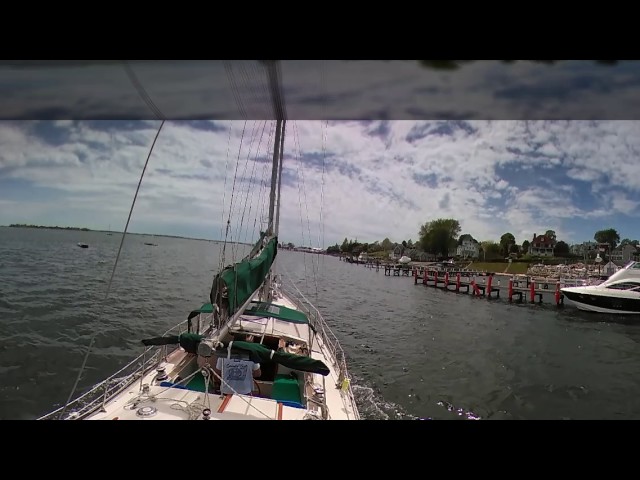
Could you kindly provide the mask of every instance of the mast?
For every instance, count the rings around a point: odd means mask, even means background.
[[[267,236],[269,238],[277,237],[279,224],[279,216],[281,204],[280,200],[282,165],[284,143],[284,131],[285,117],[284,104],[280,84],[280,79],[277,60],[265,61],[267,71],[271,96],[273,111],[277,120],[276,132],[273,155],[269,213]],[[271,286],[273,279],[273,275],[274,265],[273,264],[266,278],[261,295],[262,299],[267,302],[271,301]]]
[[[279,118],[277,122],[275,140],[273,155],[270,200],[267,234],[270,238],[274,233],[274,216],[276,195],[278,183],[278,165],[280,157],[279,153],[281,133],[282,125],[283,121]]]
[[[280,150],[279,166],[278,179],[277,202],[277,206],[275,224],[275,235],[277,236],[279,233],[279,223],[281,204],[281,190],[282,178],[283,158],[284,146],[285,134],[286,120],[284,120],[282,127]]]
[[[285,115],[279,76],[278,65],[276,60],[270,60],[265,62],[267,71],[273,110],[277,123],[272,165],[272,171],[268,227],[267,232],[269,236],[277,235],[277,223],[279,219],[279,210],[280,206],[279,195],[280,190],[279,185],[279,174],[281,174],[282,167],[278,165],[282,158],[282,151],[284,144],[284,125]],[[278,214],[275,213],[276,194],[278,197]],[[278,216],[274,220],[274,214]]]

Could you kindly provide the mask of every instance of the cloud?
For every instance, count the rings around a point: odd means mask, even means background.
[[[417,240],[420,224],[439,218],[457,218],[463,231],[480,240],[498,240],[503,233],[513,233],[518,243],[550,228],[568,243],[590,240],[598,229],[613,227],[624,237],[640,238],[639,206],[640,200],[640,122],[631,121],[504,121],[458,120],[450,121],[288,121],[285,139],[280,237],[284,241],[325,247],[349,238],[367,242],[389,238],[395,241]],[[146,159],[160,121],[10,121],[0,123],[0,224],[31,223],[83,226],[96,229],[123,228]],[[143,179],[130,230],[218,239],[228,230],[235,240],[252,242],[268,217],[274,121],[233,121],[168,121],[161,131]]]

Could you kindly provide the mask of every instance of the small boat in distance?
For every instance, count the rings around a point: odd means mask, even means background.
[[[78,242],[77,245],[78,247],[83,248],[88,248],[88,244],[80,242]]]
[[[158,246],[158,244],[156,244],[149,242],[144,242],[145,245],[152,246]]]

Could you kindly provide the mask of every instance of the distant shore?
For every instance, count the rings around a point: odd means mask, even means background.
[[[11,224],[6,226],[0,225],[0,227],[23,228],[59,230],[105,233],[123,234],[119,231],[101,230],[94,230],[83,227],[71,227],[49,226],[22,224]],[[203,238],[189,237],[175,235],[161,234],[138,233],[134,232],[127,232],[127,235],[137,235],[157,237],[177,238],[182,239],[207,241],[212,242],[223,242],[223,240],[215,240]],[[253,245],[249,243],[243,243],[247,245]]]
[[[26,224],[11,224],[7,227],[22,228],[26,228],[49,229],[70,230],[83,231],[92,231],[87,228],[73,227],[46,226]]]

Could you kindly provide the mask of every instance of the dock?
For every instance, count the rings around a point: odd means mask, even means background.
[[[566,287],[592,285],[600,282],[592,283],[588,278],[560,277],[545,278],[538,275],[513,274],[502,272],[492,272],[477,270],[470,270],[460,266],[439,266],[435,267],[431,264],[416,265],[385,262],[370,259],[365,262],[359,262],[366,267],[378,271],[383,268],[385,276],[414,278],[414,285],[420,284],[456,293],[466,293],[475,297],[494,298],[504,298],[511,302],[543,303],[543,298],[552,296],[553,302],[559,307],[564,306],[564,295],[560,289]],[[351,261],[344,257],[342,261]]]
[[[553,294],[556,306],[564,306],[564,295],[561,291],[562,282],[558,280],[538,279],[528,276],[515,276],[508,277],[507,284],[503,285],[503,278],[496,278],[496,274],[483,272],[456,272],[452,275],[448,272],[425,269],[421,275],[416,268],[414,272],[414,285],[421,284],[458,293],[466,293],[478,297],[499,298],[501,293],[511,302],[515,301],[520,303],[527,300],[531,303],[542,303],[543,295]]]

